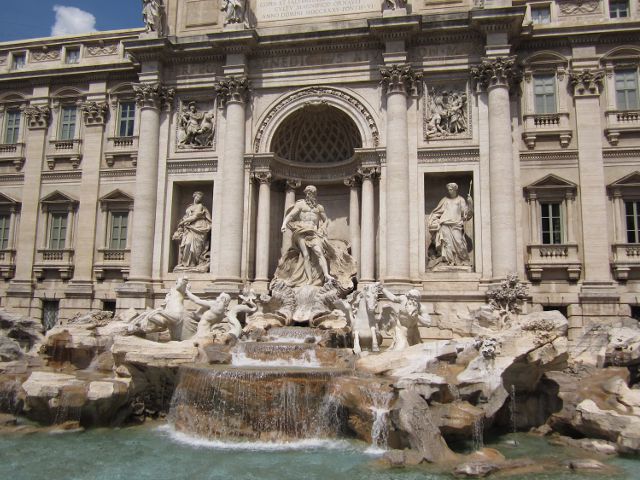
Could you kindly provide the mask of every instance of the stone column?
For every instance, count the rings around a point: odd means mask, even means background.
[[[576,117],[580,189],[580,205],[582,212],[582,239],[584,266],[584,288],[591,284],[609,283],[611,280],[609,258],[610,247],[607,227],[602,223],[607,217],[607,201],[602,150],[602,132],[600,102],[600,89],[604,75],[602,71],[586,69],[578,72],[571,72],[571,83],[573,87]]]
[[[93,292],[92,281],[94,259],[97,207],[99,187],[100,164],[102,156],[103,134],[109,108],[105,102],[90,101],[81,105],[80,110],[82,114],[85,126],[83,141],[82,177],[80,192],[80,201],[78,215],[78,226],[75,237],[76,237],[74,261],[74,276],[66,295],[83,297],[83,301],[74,301],[72,305],[67,305],[68,308],[91,309],[90,301]]]
[[[515,57],[499,57],[497,58],[485,58],[479,66],[471,69],[471,75],[479,87],[488,91],[489,129],[489,148],[490,188],[492,275],[494,279],[504,278],[509,273],[516,272],[518,268],[515,207],[516,203],[514,184],[515,178],[512,140],[509,89],[515,83],[520,81],[521,76],[515,64]]]
[[[623,216],[624,206],[621,189],[615,189],[612,194],[614,211],[614,233],[615,243],[620,244],[627,243],[625,223],[625,220]]]
[[[381,84],[387,98],[386,108],[387,128],[386,139],[387,143],[386,152],[387,165],[386,172],[386,281],[392,283],[408,283],[410,275],[410,249],[409,208],[410,174],[408,158],[408,140],[407,97],[421,81],[422,74],[414,72],[411,66],[393,66],[381,68],[382,79]]]
[[[374,179],[379,173],[378,167],[365,167],[358,169],[362,179],[362,208],[361,221],[360,282],[373,282],[375,279],[375,260],[376,256],[375,245],[375,212]]]
[[[271,182],[272,176],[270,172],[255,172],[253,178],[259,182],[257,221],[256,236],[256,269],[255,280],[258,282],[268,282],[269,272],[269,255],[270,225]]]
[[[174,91],[165,87],[158,83],[146,83],[133,86],[137,104],[140,109],[140,126],[138,155],[135,186],[135,196],[132,227],[131,258],[129,281],[127,282],[128,290],[139,290],[130,295],[141,298],[149,295],[148,284],[152,279],[153,256],[158,173],[160,117],[163,106],[170,105],[173,99]],[[124,294],[125,290],[120,290],[118,294]],[[137,283],[141,288],[134,287]]]
[[[345,185],[349,187],[349,232],[351,247],[351,254],[358,266],[358,272],[361,273],[361,261],[360,257],[361,245],[360,218],[360,206],[358,189],[359,185],[359,178],[354,175],[344,180]]]
[[[220,236],[218,271],[216,280],[220,282],[241,283],[241,273],[245,187],[244,183],[245,125],[246,120],[245,111],[246,105],[245,101],[248,91],[248,80],[244,77],[228,77],[217,82],[215,87],[220,105],[226,109],[226,125],[221,170],[222,199],[221,204],[221,225],[224,230]]]
[[[285,200],[283,218],[286,214],[289,208],[295,204],[295,190],[301,186],[301,182],[298,180],[287,180],[286,183]],[[292,233],[288,228],[283,234],[282,240],[281,255],[284,255],[291,246],[292,242]]]
[[[46,105],[31,105],[24,108],[24,113],[28,130],[26,141],[23,193],[21,209],[21,218],[17,237],[16,252],[16,269],[14,278],[8,288],[8,306],[14,311],[27,315],[40,316],[31,311],[32,303],[32,280],[34,260],[36,251],[37,225],[39,209],[41,176],[48,129],[51,113],[50,108]],[[40,92],[45,95],[48,93]]]

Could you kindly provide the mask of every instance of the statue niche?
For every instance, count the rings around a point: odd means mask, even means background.
[[[178,253],[176,265],[173,271],[178,272],[192,271],[197,272],[208,272],[210,263],[210,242],[212,223],[212,219],[210,211],[203,205],[204,193],[201,191],[195,191],[192,195],[193,199],[192,203],[188,205],[172,236],[172,240],[178,242]]]
[[[466,198],[459,195],[459,184],[455,182],[448,182],[445,187],[446,195],[440,199],[435,207],[427,214],[426,221],[427,239],[426,243],[427,251],[427,270],[439,271],[444,270],[471,270],[472,262],[471,253],[473,249],[473,241],[469,234],[472,230],[471,221],[473,217],[472,182],[461,179],[468,186]],[[430,191],[427,186],[426,191]]]

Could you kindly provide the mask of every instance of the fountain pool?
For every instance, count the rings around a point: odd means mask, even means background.
[[[18,480],[58,479],[73,480],[113,480],[126,479],[147,480],[205,479],[264,480],[343,480],[445,480],[453,478],[450,474],[437,472],[431,468],[388,469],[380,465],[379,456],[368,453],[368,445],[361,442],[341,440],[306,440],[283,444],[253,442],[233,443],[198,439],[176,432],[171,427],[156,424],[115,430],[97,429],[79,433],[54,434],[38,433],[27,435],[12,434],[0,436],[0,477]],[[573,455],[565,449],[549,445],[546,440],[518,433],[519,448],[505,446],[503,438],[489,445],[500,450],[508,457],[529,456],[540,459],[561,459]],[[568,480],[595,479],[636,480],[640,459],[615,458],[610,463],[620,468],[620,472],[612,476],[552,471],[542,474],[512,476],[519,480]]]

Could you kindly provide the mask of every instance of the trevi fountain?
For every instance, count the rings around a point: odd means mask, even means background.
[[[568,246],[530,246],[544,258],[528,263],[529,281],[508,268],[519,263],[515,236],[523,234],[514,214],[513,171],[509,84],[519,82],[506,34],[522,27],[526,7],[487,1],[464,7],[471,26],[486,33],[489,60],[472,57],[475,94],[458,78],[422,89],[423,76],[411,68],[404,42],[419,28],[418,2],[321,2],[322,8],[306,3],[307,13],[268,7],[282,2],[144,0],[145,31],[128,32],[126,62],[136,60],[142,83],[113,100],[113,105],[132,105],[133,95],[142,109],[140,136],[115,138],[104,167],[88,147],[81,164],[96,160],[108,178],[128,175],[136,181],[98,200],[111,219],[126,219],[135,199],[132,249],[100,250],[105,262],[95,266],[76,248],[77,266],[54,263],[74,250],[60,249],[36,264],[21,253],[36,245],[26,229],[34,227],[39,203],[23,198],[18,267],[1,270],[12,278],[8,309],[0,310],[0,478],[93,479],[438,479],[494,476],[527,479],[640,478],[640,327],[628,313],[606,323],[596,321],[611,292],[599,275],[610,266],[599,258],[603,217],[574,216],[577,185],[551,174],[525,188],[532,216],[545,204],[556,231],[541,234],[570,240]],[[370,39],[353,41],[360,51],[349,53],[347,32],[341,39],[346,46],[327,61],[321,48],[297,57],[248,55],[261,42],[277,47],[279,35],[291,35],[291,45],[316,31],[312,20],[332,10],[351,28],[366,18],[378,52],[370,59]],[[184,96],[175,112],[174,136],[162,105],[201,81],[212,91],[214,71],[171,60],[178,92],[158,84],[165,47],[171,43],[183,55],[199,55],[213,63],[228,58],[215,88],[220,104]],[[317,121],[336,138],[348,133],[348,157],[326,165],[310,166],[315,154],[301,139],[302,170],[285,158],[296,123],[311,128]],[[566,310],[543,309],[529,291],[544,282],[572,289],[585,274],[584,328],[571,329]],[[578,114],[589,112],[605,77],[589,73],[585,39],[576,43],[585,72],[568,75],[558,53],[541,63],[573,87]],[[524,138],[529,163],[545,163],[535,144],[565,148],[573,141],[566,111],[534,120]],[[29,316],[32,274],[40,284],[73,279],[63,303],[65,317],[46,326]],[[405,42],[429,59],[424,69],[448,68],[475,48],[461,33],[447,44]],[[245,156],[245,98],[251,84],[244,75],[248,65],[260,72],[253,108],[265,110],[252,154]],[[333,75],[309,66],[320,57],[326,65],[348,60],[355,66],[334,81],[366,86],[361,97],[315,83],[334,82]],[[595,151],[580,134],[580,170],[588,166],[579,201],[600,195],[595,157],[581,157]],[[361,246],[333,234],[332,221],[352,208],[358,218],[361,184]],[[47,156],[48,182],[77,178],[78,158],[58,152]],[[56,190],[42,198],[42,213],[64,223],[79,202]],[[109,105],[93,103],[82,106],[89,146],[106,118]],[[418,110],[426,112],[420,127],[420,190],[406,163],[419,141],[406,132]],[[112,311],[84,308],[93,290],[121,282]],[[275,91],[284,66],[312,72],[280,101]],[[97,193],[87,216],[80,200],[78,242],[94,241]],[[49,106],[28,106],[30,136],[48,126]],[[625,126],[607,129],[612,145],[632,141],[634,112]],[[126,49],[102,40],[87,47],[87,55],[108,58]],[[620,219],[624,193],[637,187],[631,174],[611,187]],[[573,241],[579,222],[585,223],[586,269],[582,272]],[[158,140],[162,130],[170,140],[170,168],[158,172]],[[381,132],[367,105],[375,105],[382,90],[389,132]],[[599,2],[562,2],[561,12],[593,13]],[[614,265],[622,281],[634,278],[637,259]],[[279,30],[279,17],[303,21],[309,32]],[[255,237],[243,236],[244,209],[257,216]],[[164,210],[165,194],[153,190],[168,178],[174,189],[173,205]],[[463,19],[444,12],[431,27],[445,30]],[[29,57],[45,63],[59,51],[43,48]],[[607,76],[628,52],[622,50],[606,62]],[[215,271],[230,287],[205,288]],[[286,209],[270,208],[271,182],[278,180],[273,195]],[[310,129],[318,149],[332,140]],[[96,184],[82,178],[82,195],[96,192]],[[242,197],[250,181],[258,208]],[[535,80],[535,61],[526,64],[525,81]],[[420,211],[410,199],[429,190]],[[247,279],[245,256],[256,270],[255,278]],[[457,286],[438,296],[439,281]],[[574,157],[561,151],[553,154],[569,165]],[[217,171],[217,142],[221,142],[221,177]],[[27,159],[25,174],[41,176]],[[384,231],[378,235],[380,213],[386,211]],[[547,194],[561,203],[537,204]],[[269,137],[279,149],[276,156],[266,144]],[[328,165],[337,174],[324,183]],[[184,21],[175,11],[192,8]],[[205,37],[208,20],[217,33]],[[608,152],[610,164],[625,164]],[[267,25],[257,36],[254,22]],[[17,206],[3,193],[3,205]],[[23,168],[18,158],[7,169]],[[566,219],[568,232],[556,230]],[[276,130],[276,120],[291,130]],[[357,76],[365,63],[367,78]]]

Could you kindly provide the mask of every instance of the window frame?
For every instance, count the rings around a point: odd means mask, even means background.
[[[631,6],[629,0],[608,0],[607,4],[608,14],[609,18],[618,20],[628,18],[630,18],[631,14]],[[626,8],[625,11],[625,15],[622,16],[618,15],[619,9],[612,10],[612,4],[620,5],[624,4]],[[616,12],[614,16],[613,14],[614,10]]]
[[[79,46],[68,46],[64,48],[64,55],[63,60],[64,64],[69,65],[76,65],[80,63],[81,59],[81,47]],[[73,52],[78,54],[77,55],[76,60],[72,62],[69,61],[69,52]]]
[[[613,94],[615,98],[615,107],[617,111],[627,111],[640,109],[639,86],[640,82],[640,78],[637,66],[630,66],[626,68],[621,66],[613,70],[614,79],[613,84],[614,91]],[[634,82],[635,103],[636,104],[630,107],[626,92],[632,91],[630,89],[618,90],[619,76],[624,73],[632,73]],[[625,92],[625,104],[623,109],[619,101],[619,91]]]
[[[12,226],[12,213],[0,210],[0,250],[7,250],[11,248],[12,240],[11,242]]]
[[[558,113],[558,83],[556,73],[544,72],[537,72],[532,74],[533,92],[533,109],[535,115],[550,115]],[[545,92],[538,94],[535,90],[538,88],[537,81],[544,80],[547,79],[552,81],[548,84],[542,84],[541,87],[550,87],[551,92]],[[539,104],[538,99],[543,98],[543,111],[539,111],[538,104]],[[548,105],[548,99],[552,97],[552,105]]]
[[[624,210],[623,214],[624,216],[624,221],[623,225],[626,239],[626,243],[631,245],[636,244],[640,244],[640,198],[635,198],[631,197],[623,198]],[[635,225],[633,230],[629,230],[629,218],[630,216],[627,208],[629,204],[633,204],[635,211],[632,216],[634,220]],[[632,232],[635,238],[634,241],[629,241],[629,234]]]
[[[10,69],[12,71],[17,71],[24,70],[27,65],[27,51],[17,51],[15,52],[11,52],[11,56]],[[22,64],[18,65],[17,59],[22,59]]]
[[[565,243],[566,233],[563,202],[559,200],[554,200],[542,199],[540,202],[540,245],[561,245]],[[557,212],[548,212],[545,216],[545,207],[553,208],[551,207],[557,207]],[[545,218],[548,224],[548,229],[545,231]],[[549,235],[549,241],[545,241],[545,234]],[[557,229],[554,224],[554,220],[557,220]]]
[[[539,4],[534,4],[530,5],[530,15],[531,21],[533,25],[548,25],[552,23],[552,11],[551,4],[547,3],[541,3]],[[536,19],[534,15],[534,11],[546,11],[548,14],[548,21],[544,22],[540,22],[536,21]]]
[[[21,139],[23,118],[22,109],[18,107],[10,106],[4,110],[2,126],[2,144],[12,145],[19,144]],[[17,113],[18,120],[16,125],[9,126],[10,116],[15,113]],[[9,138],[9,133],[10,127],[12,130],[12,139]]]
[[[137,119],[138,109],[136,106],[136,102],[132,100],[124,100],[118,102],[117,107],[118,116],[117,114],[116,133],[116,137],[121,138],[125,138],[134,137],[136,133]],[[127,113],[129,114],[125,119],[123,116],[123,105],[132,105],[134,110],[128,109]],[[122,135],[122,128],[125,124],[126,133],[131,132],[130,134]]]
[[[129,232],[130,210],[121,208],[108,209],[107,238],[107,248],[110,250],[127,250],[129,247]],[[126,220],[124,224],[120,223],[119,227],[120,237],[116,240],[114,238],[114,221],[117,217],[121,218],[126,215]],[[124,229],[124,239],[121,234]],[[120,244],[114,245],[115,240]],[[124,245],[121,244],[124,240]]]
[[[71,141],[77,139],[78,133],[78,107],[77,103],[69,104],[71,103],[61,103],[59,111],[60,112],[60,116],[58,124],[57,140],[62,141]],[[73,119],[73,129],[68,129],[66,134],[71,135],[70,138],[66,138],[65,133],[65,111],[74,112]]]
[[[47,244],[47,250],[66,250],[67,237],[69,225],[69,216],[68,212],[56,211],[50,211],[48,221]],[[64,235],[53,236],[56,229],[56,219],[60,219],[60,224],[57,228],[58,232],[64,232]]]

